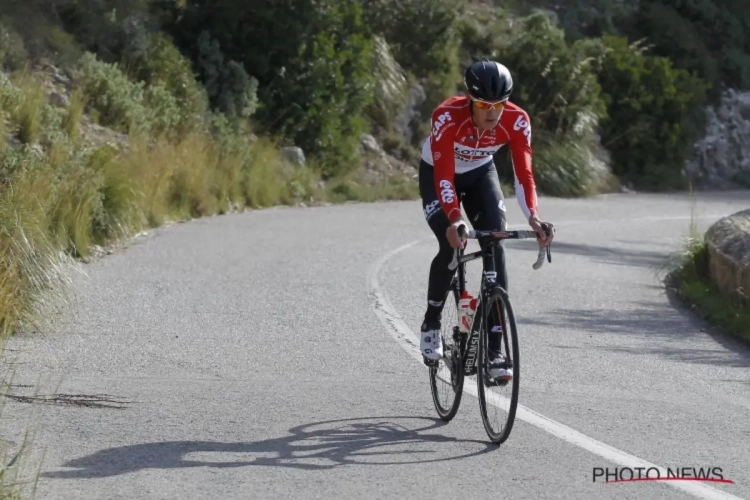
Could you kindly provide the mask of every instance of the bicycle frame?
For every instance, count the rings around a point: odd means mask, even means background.
[[[476,374],[479,343],[479,330],[476,326],[476,318],[485,314],[483,306],[495,288],[500,286],[497,282],[497,270],[495,266],[495,255],[496,247],[504,239],[516,239],[537,238],[536,232],[530,231],[479,231],[471,230],[468,235],[470,239],[476,239],[480,241],[480,250],[465,255],[463,249],[455,251],[453,261],[449,267],[451,269],[457,269],[457,293],[459,297],[466,289],[465,263],[478,259],[483,259],[483,271],[480,283],[479,303],[468,335],[454,330],[454,344],[459,348],[457,353],[461,360],[465,377]],[[533,266],[535,270],[540,268],[544,261],[545,253],[549,262],[551,262],[551,251],[549,245],[539,249],[538,259]],[[506,346],[508,338],[504,327],[502,333]],[[461,225],[459,234],[465,233]]]
[[[489,269],[483,268],[482,278],[480,283],[479,302],[469,334],[454,332],[454,344],[460,348],[458,354],[461,358],[464,376],[470,376],[476,373],[479,343],[479,331],[476,319],[480,314],[484,314],[483,305],[494,287],[499,286],[496,281],[497,272],[494,259],[497,242],[492,242],[489,248],[465,254],[463,249],[456,252],[457,271],[457,292],[459,297],[466,289],[466,276],[465,263],[482,258],[484,264],[485,257],[489,257],[488,262]]]

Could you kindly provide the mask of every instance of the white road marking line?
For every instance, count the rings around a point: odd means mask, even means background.
[[[395,249],[378,259],[370,268],[367,277],[368,292],[371,298],[374,311],[390,335],[399,343],[402,348],[423,366],[423,362],[418,343],[419,337],[409,328],[391,304],[387,294],[380,286],[378,276],[385,263],[399,253],[431,238],[417,240]],[[661,467],[599,441],[519,404],[517,409],[516,418],[526,422],[578,447],[582,448],[610,461],[626,467],[654,467],[660,470],[662,477],[667,477],[667,470]],[[738,497],[701,483],[664,482],[666,485],[683,491],[701,499],[720,500],[744,500]],[[492,398],[487,400],[501,409],[507,407],[508,399],[494,393]],[[476,385],[465,384],[464,391],[478,397]]]

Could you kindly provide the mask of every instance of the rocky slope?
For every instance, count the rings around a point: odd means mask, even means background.
[[[698,180],[701,187],[713,189],[734,189],[740,187],[750,187],[750,92],[740,92],[733,90],[727,90],[719,106],[707,108],[708,124],[705,136],[695,146],[694,156],[686,165],[685,172]]]

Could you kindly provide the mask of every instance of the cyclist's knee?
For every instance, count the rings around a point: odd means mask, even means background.
[[[455,250],[447,242],[441,242],[440,247],[438,253],[438,257],[441,261],[445,262],[449,262],[453,259]]]

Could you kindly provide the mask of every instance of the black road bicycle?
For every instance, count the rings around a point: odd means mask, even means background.
[[[507,291],[496,282],[496,271],[494,267],[494,254],[496,247],[503,239],[537,239],[537,234],[530,230],[498,231],[486,231],[468,230],[468,238],[479,240],[482,250],[464,255],[464,250],[456,251],[451,269],[459,269],[453,279],[444,304],[448,307],[448,295],[452,292],[454,299],[453,306],[444,308],[442,325],[449,328],[441,334],[444,356],[438,361],[424,360],[429,367],[431,391],[436,410],[442,420],[449,421],[455,416],[459,407],[463,391],[464,377],[477,375],[478,398],[484,427],[491,441],[496,444],[502,443],[509,437],[515,418],[518,399],[520,374],[519,351],[516,322]],[[466,287],[465,263],[481,258],[489,262],[489,268],[483,270],[476,310],[469,333],[462,332],[458,325],[458,301]],[[512,382],[493,379],[487,368],[488,362],[489,333],[500,335],[499,346],[505,362],[504,367],[513,371]],[[509,403],[506,413],[505,425],[496,431],[490,420],[489,410],[498,410],[503,402]],[[539,248],[538,260],[531,266],[536,270],[542,267],[545,257],[551,263],[550,244]],[[447,387],[446,396],[453,396],[453,404],[442,402],[438,385],[443,381]],[[511,389],[510,398],[503,397],[491,389],[506,389],[509,384]],[[455,310],[456,317],[446,321],[445,314]],[[466,235],[465,226],[459,226],[459,235]],[[544,231],[549,235],[549,225],[543,224]],[[446,373],[440,374],[440,368],[447,368]]]

